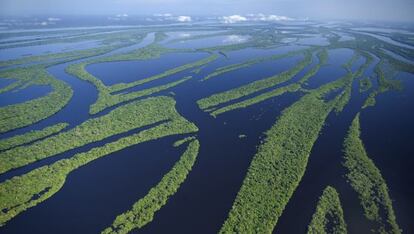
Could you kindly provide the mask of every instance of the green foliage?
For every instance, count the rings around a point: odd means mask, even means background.
[[[392,79],[393,75],[394,77],[394,69],[386,66],[390,64],[388,64],[383,60],[381,62],[377,64],[375,68],[375,72],[377,76],[377,79],[378,85],[376,89],[370,93],[363,106],[363,108],[366,108],[370,106],[375,106],[376,102],[376,98],[379,94],[392,90],[401,90],[402,88],[401,82],[398,80]],[[385,71],[383,71],[387,69],[389,70]]]
[[[39,139],[44,138],[59,132],[66,128],[69,124],[65,123],[60,123],[44,128],[45,129],[35,131],[33,130],[27,133],[20,135],[1,140],[0,143],[0,151],[8,149],[21,145],[35,141]]]
[[[275,89],[248,99],[219,108],[211,112],[211,116],[215,117],[226,112],[242,108],[246,108],[247,107],[261,102],[274,97],[279,96],[287,92],[294,92],[299,91],[301,87],[300,85],[295,83],[296,84],[293,84]]]
[[[318,53],[319,63],[314,67],[307,72],[298,82],[285,86],[277,88],[256,96],[251,98],[222,107],[223,108],[214,109],[211,113],[212,116],[216,116],[223,113],[233,110],[247,107],[261,102],[274,97],[282,95],[288,92],[296,92],[300,90],[302,85],[305,83],[319,71],[320,67],[326,63],[328,54],[326,50],[323,50]],[[294,66],[290,71],[284,72],[289,75],[294,76],[300,71],[294,71],[297,69]],[[289,74],[291,70],[295,72],[290,74]],[[282,72],[281,76],[285,75]],[[310,61],[307,62],[310,63]],[[211,96],[212,97],[215,95]]]
[[[245,62],[230,65],[218,68],[213,72],[208,75],[204,78],[203,79],[204,81],[220,75],[226,73],[237,70],[242,68],[249,67],[256,64],[268,61],[276,60],[289,57],[300,54],[306,52],[311,52],[307,50],[300,50],[298,51],[294,51],[279,55],[274,55],[267,57],[252,59]]]
[[[354,190],[357,192],[366,217],[370,220],[375,221],[379,226],[376,232],[381,233],[402,233],[398,226],[392,205],[392,201],[389,195],[387,185],[381,174],[379,169],[375,165],[373,161],[369,157],[360,138],[360,130],[359,113],[353,121],[344,142],[344,156],[345,160],[344,165],[348,171],[346,176]]]
[[[163,41],[167,39],[168,37],[168,35],[166,33],[162,32],[156,32],[155,35],[154,39],[154,43],[158,43]]]
[[[313,90],[285,110],[274,125],[266,133],[266,139],[260,146],[252,161],[240,190],[237,195],[227,219],[221,229],[220,233],[271,233],[286,205],[304,175],[307,163],[312,147],[318,136],[328,115],[332,110],[338,100],[339,95],[331,101],[325,102],[323,98],[326,94],[344,86],[350,81],[344,77]]]
[[[0,61],[0,67],[4,67],[18,65],[37,63],[41,63],[47,66],[52,65],[57,63],[61,63],[80,59],[99,55],[107,53],[111,51],[126,46],[124,45],[119,45],[117,46],[104,46],[97,48],[90,49],[84,50],[80,50],[58,53],[40,55],[25,57],[17,59],[2,61]]]
[[[61,110],[69,101],[73,94],[71,87],[64,82],[56,79],[49,74],[46,69],[40,66],[33,66],[28,68],[22,67],[0,72],[0,77],[6,77],[18,79],[20,81],[17,85],[23,85],[24,83],[31,82],[31,84],[40,85],[50,85],[53,91],[42,97],[30,100],[23,103],[5,106],[0,108],[0,133],[6,132],[33,124],[49,117]]]
[[[322,195],[319,200],[316,210],[312,217],[312,220],[308,227],[308,234],[345,234],[347,233],[345,220],[344,220],[342,207],[340,202],[339,195],[336,190],[332,187],[328,186],[324,191]]]
[[[186,120],[175,111],[175,101],[167,97],[157,97],[135,102],[127,106],[122,110],[131,112],[130,116],[135,116],[139,128],[157,123],[161,123],[159,125],[139,132],[104,145],[104,146],[94,148],[86,152],[76,154],[70,158],[60,160],[52,164],[35,169],[26,174],[14,177],[0,184],[0,226],[4,224],[15,216],[31,207],[35,206],[49,198],[59,191],[65,183],[66,178],[72,171],[97,159],[136,144],[172,135],[193,133],[199,130],[197,127]],[[135,121],[133,117],[122,121]],[[129,113],[124,113],[120,118],[124,117]]]
[[[140,30],[133,30],[129,29],[125,30],[114,30],[106,29],[94,30],[89,29],[85,30],[79,30],[75,35],[73,30],[67,30],[67,33],[73,35],[67,35],[62,31],[60,31],[61,35],[48,38],[40,40],[37,39],[33,40],[20,41],[21,43],[8,44],[0,46],[0,49],[31,46],[46,45],[60,43],[70,43],[88,41],[100,41],[103,45],[118,43],[127,43],[125,42],[134,43],[139,42],[146,35]]]
[[[177,73],[194,68],[200,67],[209,63],[217,59],[218,55],[214,54],[207,57],[205,58],[194,62],[179,66],[161,73],[141,80],[137,80],[137,81],[125,84],[126,83],[121,83],[110,86],[110,91],[112,92],[116,92],[122,90],[140,85],[146,83],[163,78],[166,78]]]
[[[365,60],[364,64],[361,65],[355,73],[352,73],[351,69],[352,63],[349,63],[345,66],[350,66],[347,68],[348,72],[350,81],[348,83],[345,87],[338,102],[335,107],[335,112],[337,113],[342,112],[344,108],[351,98],[353,81],[363,75],[365,71],[373,61],[372,56],[366,53],[363,53]],[[349,61],[356,61],[357,59],[354,59],[354,57]],[[361,53],[356,53],[358,54],[358,60],[361,56],[359,54]]]
[[[134,50],[130,52],[120,54],[116,54],[95,59],[85,62],[89,64],[96,63],[108,62],[119,61],[125,61],[138,60],[153,59],[158,58],[163,54],[178,51],[176,50],[163,47],[158,44],[154,43],[151,43],[151,44],[145,47]]]
[[[287,203],[300,182],[305,171],[311,150],[328,116],[333,110],[340,112],[350,100],[353,81],[362,75],[373,59],[372,54],[382,59],[376,68],[378,87],[370,93],[364,107],[374,105],[378,94],[402,88],[399,81],[392,79],[388,72],[395,70],[414,73],[412,65],[388,55],[384,51],[389,51],[405,58],[413,58],[413,51],[397,47],[371,37],[349,32],[356,40],[341,42],[328,27],[315,28],[301,29],[302,33],[320,33],[329,37],[330,46],[316,46],[284,54],[254,59],[218,68],[203,79],[207,80],[232,71],[262,63],[305,53],[305,58],[289,71],[198,100],[199,107],[215,116],[228,111],[247,107],[288,92],[304,91],[304,96],[284,111],[275,124],[266,133],[266,138],[255,155],[228,217],[222,228],[221,233],[271,233]],[[189,76],[163,85],[127,93],[128,89],[173,75],[188,70],[199,73],[202,68],[222,55],[227,58],[227,51],[250,48],[274,48],[283,44],[283,39],[290,37],[300,38],[295,29],[286,34],[278,32],[277,27],[256,25],[252,35],[252,26],[228,26],[216,35],[199,35],[187,39],[205,38],[210,36],[238,34],[251,36],[248,42],[194,50],[169,49],[157,44],[166,38],[171,26],[157,27],[154,42],[146,47],[120,54],[112,53],[106,56],[98,56],[141,41],[149,30],[143,29],[96,35],[86,31],[73,38],[62,37],[48,40],[22,42],[18,46],[99,39],[103,46],[98,48],[27,57],[6,61],[0,61],[0,67],[20,65],[27,66],[0,71],[0,78],[17,80],[0,89],[0,93],[19,90],[32,85],[52,85],[52,92],[42,97],[23,103],[0,108],[0,133],[35,123],[52,115],[65,106],[72,96],[72,91],[66,83],[55,79],[47,73],[46,68],[56,64],[90,57],[95,57],[67,67],[67,72],[93,84],[99,91],[98,101],[90,107],[90,113],[94,114],[119,104],[169,89],[189,80]],[[155,126],[104,145],[42,167],[0,183],[0,226],[22,212],[44,201],[59,191],[72,171],[95,160],[135,144],[179,134],[183,137],[198,131],[197,127],[180,116],[174,108],[175,100],[166,96],[136,101],[116,109],[102,117],[91,119],[72,129],[62,133],[67,124],[63,123],[0,141],[0,150],[7,150],[0,153],[0,173],[94,142],[135,129]],[[349,172],[347,178],[359,196],[367,218],[376,222],[380,233],[400,233],[394,213],[386,184],[379,171],[368,157],[359,136],[359,120],[357,116],[344,143],[345,165]],[[199,143],[193,135],[173,143],[175,148],[188,143],[187,149],[176,164],[146,196],[140,199],[127,211],[117,217],[104,233],[122,233],[140,228],[149,223],[185,180],[197,157]],[[85,70],[89,64],[122,61],[155,59],[168,52],[210,52],[209,57],[137,81],[106,86],[103,82]],[[338,195],[334,188],[328,186],[321,196],[309,227],[308,233],[346,233],[346,227]],[[327,48],[349,48],[357,52],[343,67],[349,72],[346,76],[314,90],[305,90],[306,82],[317,73],[328,58]],[[277,88],[273,87],[286,82],[310,64],[313,51],[318,51],[319,64],[313,67],[297,82]],[[365,63],[353,74],[352,65],[362,57],[366,58]],[[370,80],[360,79],[360,89],[367,90],[372,86]],[[329,94],[335,94],[340,91],[332,100],[325,100]],[[207,29],[202,26],[190,26],[194,29]],[[243,100],[238,100],[249,95],[254,97]],[[32,62],[39,65],[28,66]],[[233,104],[219,106],[228,102]]]
[[[103,116],[90,119],[72,129],[49,138],[33,143],[34,144],[14,148],[4,152],[0,153],[0,158],[2,162],[0,165],[0,174],[9,170],[20,167],[39,160],[73,149],[77,148],[90,143],[99,141],[114,135],[126,132],[144,126],[143,124],[148,122],[153,123],[168,120],[169,117],[175,115],[174,103],[173,99],[166,97],[159,97],[155,98],[150,98],[137,102],[130,103],[120,107]]]
[[[72,61],[93,56],[102,55],[120,48],[132,45],[141,42],[145,35],[143,32],[134,30],[127,30],[122,32],[95,34],[85,35],[78,37],[61,37],[50,40],[43,40],[29,43],[24,46],[43,44],[49,44],[61,42],[73,42],[87,40],[87,39],[94,40],[101,40],[101,46],[96,48],[87,49],[41,55],[38,55],[3,61],[0,61],[0,67],[35,63],[42,64],[45,66],[49,66],[54,64]],[[23,46],[21,43],[19,46]]]
[[[195,139],[197,138],[194,136],[190,136],[192,137],[187,137],[183,139],[176,141],[173,145],[174,147],[178,147],[185,143],[186,143]]]
[[[398,55],[406,58],[410,58],[414,57],[414,51],[399,47],[378,39],[374,37],[357,33],[350,32],[346,32],[356,38],[353,40],[338,42],[329,47],[336,48],[350,48],[354,50],[362,51],[373,54],[381,58],[388,61],[394,68],[401,71],[408,72],[414,74],[414,66],[404,61],[399,60],[388,54],[386,51],[389,51]]]
[[[355,62],[361,58],[361,57],[360,53],[359,53],[355,51],[354,52],[354,53],[350,60],[345,64],[343,66],[348,72],[352,72],[352,66]]]
[[[205,109],[213,107],[223,103],[231,101],[240,98],[279,84],[287,81],[291,79],[302,70],[312,62],[312,54],[308,52],[303,60],[297,64],[292,68],[286,71],[281,73],[261,80],[255,81],[246,85],[217,94],[202,99],[197,102],[201,109]]]
[[[93,114],[97,113],[108,108],[124,102],[132,100],[141,97],[148,96],[152,94],[160,92],[174,87],[187,81],[192,78],[190,75],[189,77],[185,77],[176,81],[172,82],[162,85],[146,89],[139,91],[127,93],[117,94],[99,95],[97,102],[90,106],[90,113]]]
[[[359,80],[359,89],[360,93],[362,93],[367,91],[372,88],[372,83],[369,77],[365,77],[365,78]]]
[[[319,61],[319,63],[305,74],[299,81],[298,83],[302,85],[306,83],[311,77],[315,76],[322,66],[326,64],[328,59],[328,53],[326,49],[324,49],[319,52],[318,52],[317,56]]]
[[[183,154],[180,159],[167,174],[165,174],[159,183],[155,187],[151,188],[147,195],[140,199],[133,205],[131,209],[122,214],[118,215],[111,226],[102,231],[103,234],[116,233],[128,233],[132,230],[141,228],[153,220],[155,213],[163,207],[167,203],[168,199],[176,193],[180,186],[185,180],[196,160],[199,149],[199,144],[198,140],[191,140],[186,150]]]
[[[120,103],[128,101],[140,97],[145,96],[168,89],[187,81],[191,77],[186,77],[177,81],[163,85],[139,91],[123,94],[112,94],[112,93],[124,90],[156,80],[169,77],[170,76],[185,70],[205,65],[217,59],[218,55],[212,55],[206,58],[168,70],[162,73],[130,83],[120,83],[108,87],[103,82],[86,71],[86,66],[98,61],[90,61],[71,65],[66,68],[66,72],[79,78],[87,81],[93,84],[99,90],[98,100],[91,106],[90,111],[91,114],[95,114],[105,109]],[[138,55],[131,53],[133,55],[124,54],[117,56],[105,58],[105,62],[112,61],[116,61],[128,59],[134,60],[139,59],[146,59],[154,55],[147,55],[154,52],[149,48],[147,47],[137,51]],[[150,52],[144,52],[148,50]]]

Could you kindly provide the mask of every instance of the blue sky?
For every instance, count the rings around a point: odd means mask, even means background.
[[[63,14],[70,15],[106,15],[126,13],[130,15],[164,13],[170,13],[178,15],[225,15],[257,13],[272,14],[303,18],[308,17],[312,19],[347,19],[380,20],[414,21],[414,0],[0,0],[0,15],[59,15]]]

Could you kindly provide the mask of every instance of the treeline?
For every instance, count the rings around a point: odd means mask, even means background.
[[[347,76],[349,77],[349,81],[345,87],[341,94],[341,97],[335,107],[335,112],[337,113],[342,112],[346,105],[349,101],[351,98],[353,81],[361,77],[369,66],[370,66],[373,60],[373,58],[370,54],[362,52],[356,52],[350,61],[354,61],[351,64],[349,61],[345,67],[348,72]],[[361,58],[362,56],[365,60],[365,62],[360,66],[359,67],[356,72],[352,72],[351,68],[354,62]]]
[[[292,68],[279,74],[263,79],[255,81],[250,83],[218,94],[214,94],[210,97],[204,98],[198,101],[197,102],[200,108],[205,110],[206,109],[211,108],[220,104],[228,102],[233,100],[238,99],[244,96],[249,95],[282,83],[287,81],[293,78],[297,74],[301,71],[307,66],[312,63],[312,53],[308,52],[303,59]]]
[[[50,165],[43,166],[23,175],[14,177],[0,184],[0,227],[8,221],[22,212],[44,201],[59,191],[64,184],[67,176],[73,171],[82,166],[87,164],[92,161],[123,149],[130,146],[172,135],[193,133],[198,131],[198,128],[192,123],[186,120],[175,111],[175,100],[165,97],[158,97],[147,100],[147,105],[142,105],[136,111],[135,116],[141,127],[149,126],[158,123],[158,125],[112,142],[99,147],[94,148],[86,152],[76,154],[70,158],[60,160]],[[132,119],[124,119],[124,121],[132,121]],[[137,101],[134,105],[140,105]],[[53,148],[53,144],[47,146]],[[159,123],[164,120],[168,122]]]
[[[359,84],[359,92],[362,93],[367,91],[372,88],[372,82],[370,78],[371,77],[365,77],[362,79],[360,79]]]
[[[121,83],[113,85],[109,87],[111,93],[137,86],[146,83],[163,78],[166,78],[170,76],[186,70],[203,66],[210,63],[214,61],[218,58],[218,54],[213,54],[203,59],[176,67],[168,70],[164,72],[158,74],[147,78],[138,80],[130,83]]]
[[[379,94],[392,90],[401,90],[402,88],[401,82],[398,80],[392,79],[394,75],[394,68],[390,67],[385,61],[386,60],[382,60],[376,65],[375,69],[375,73],[377,78],[378,87],[369,94],[362,108],[366,108],[371,106],[375,106],[376,102],[376,98]],[[387,74],[386,73],[385,69],[388,69]]]
[[[70,124],[66,123],[59,123],[54,125],[53,125],[40,130],[33,130],[24,134],[11,137],[6,139],[0,140],[0,151],[12,148],[21,145],[35,141],[39,139],[47,137],[54,134],[58,133],[64,129]]]
[[[325,122],[328,115],[333,109],[339,98],[339,95],[329,101],[324,101],[323,97],[328,93],[344,87],[350,80],[344,77],[311,91],[284,111],[273,126],[266,133],[266,138],[259,148],[251,163],[246,176],[234,202],[231,210],[220,232],[225,233],[271,233],[290,198],[304,175],[311,150]]]
[[[308,234],[345,234],[347,233],[345,220],[344,219],[343,211],[339,197],[339,195],[336,190],[332,186],[328,186],[324,191],[318,202],[315,213],[313,214],[311,222],[308,227]]]
[[[90,114],[95,114],[100,112],[110,107],[112,107],[118,104],[132,100],[141,97],[148,96],[152,94],[160,92],[174,87],[187,81],[193,77],[187,76],[175,81],[165,84],[142,90],[123,94],[111,94],[103,96],[99,96],[98,101],[91,105],[90,110]]]
[[[146,34],[141,30],[133,29],[123,29],[122,31],[118,30],[110,32],[106,31],[109,29],[104,30],[85,30],[81,31],[76,35],[64,35],[46,39],[40,40],[24,41],[20,43],[16,43],[3,45],[0,45],[0,49],[33,46],[46,45],[60,43],[73,43],[85,41],[98,41],[102,44],[112,44],[116,42],[125,42],[127,39],[131,42],[137,42],[141,40]]]
[[[217,68],[215,71],[209,74],[205,77],[203,79],[204,81],[220,75],[226,73],[237,70],[243,68],[249,67],[256,64],[264,62],[269,61],[277,60],[294,56],[295,55],[301,54],[306,52],[308,50],[300,50],[296,51],[292,51],[284,54],[278,55],[274,55],[266,57],[258,58],[249,60],[245,62],[234,64],[229,65],[222,67]]]
[[[140,42],[146,36],[146,32],[134,30],[127,31],[122,32],[112,33],[108,34],[92,35],[89,39],[101,39],[101,45],[97,47],[88,49],[78,50],[74,50],[66,52],[60,52],[48,54],[40,55],[36,55],[14,59],[4,61],[0,61],[0,67],[4,67],[8,66],[19,65],[34,63],[40,63],[46,66],[57,62],[61,63],[104,54],[117,49],[135,44]],[[89,35],[86,35],[86,37],[80,37],[76,39],[73,38],[63,39],[72,42],[75,40],[82,41],[88,39]],[[56,39],[41,43],[50,44],[57,43]]]
[[[379,169],[375,165],[373,161],[368,156],[362,141],[360,138],[360,128],[359,113],[354,119],[348,131],[348,133],[344,141],[344,165],[348,171],[346,176],[353,189],[357,192],[366,217],[368,219],[375,222],[378,226],[378,229],[374,232],[383,233],[402,233],[397,223],[387,185],[381,174]]]
[[[103,116],[95,118],[89,119],[81,124],[67,131],[32,144],[18,147],[0,153],[0,158],[2,162],[0,165],[0,174],[15,168],[27,165],[33,162],[62,153],[66,151],[80,147],[93,142],[97,142],[111,136],[129,131],[143,126],[143,123],[149,122],[154,123],[169,120],[168,117],[176,113],[174,107],[175,101],[167,97],[158,97],[145,99],[141,101],[137,101],[127,104],[116,109]]]
[[[0,77],[6,77],[13,78],[23,81],[18,85],[29,85],[26,83],[30,82],[30,85],[50,85],[53,91],[42,97],[30,100],[23,103],[5,106],[0,108],[0,133],[6,132],[33,124],[49,117],[61,110],[69,101],[73,95],[73,91],[69,85],[62,81],[56,79],[49,74],[43,66],[33,66],[31,67],[21,67],[0,72]]]
[[[326,63],[327,57],[328,55],[326,50],[321,50],[323,51],[318,52],[319,63],[311,69],[297,82],[284,86],[280,87],[258,95],[254,97],[238,102],[216,109],[208,109],[213,110],[211,113],[212,116],[216,116],[226,112],[238,109],[243,108],[259,103],[268,99],[276,97],[284,94],[288,92],[293,93],[301,90],[302,86],[312,77],[316,75],[322,65]],[[291,74],[296,76],[297,74]]]
[[[116,233],[128,233],[133,230],[141,228],[152,221],[156,212],[162,208],[167,203],[169,198],[175,194],[185,180],[192,168],[196,160],[199,149],[199,143],[197,139],[191,140],[186,150],[183,154],[180,159],[167,174],[165,174],[159,183],[149,190],[148,194],[134,203],[131,209],[117,216],[111,226],[102,231],[103,234]]]
[[[118,104],[124,102],[140,97],[148,95],[171,88],[188,80],[189,76],[182,79],[159,86],[139,91],[123,94],[112,94],[114,93],[144,84],[156,80],[169,77],[177,73],[193,68],[199,67],[214,61],[218,56],[214,54],[206,58],[168,70],[162,73],[130,83],[121,83],[110,86],[106,86],[103,82],[88,72],[86,70],[86,66],[95,63],[128,60],[142,60],[157,57],[166,51],[158,51],[157,48],[163,48],[157,45],[151,45],[138,50],[137,52],[106,57],[95,61],[93,60],[71,65],[66,68],[66,72],[79,78],[87,81],[93,84],[99,90],[98,99],[90,108],[90,114],[95,114],[101,111]]]

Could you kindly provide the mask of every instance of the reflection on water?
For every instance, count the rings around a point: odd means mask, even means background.
[[[5,60],[16,59],[29,56],[33,56],[49,54],[64,52],[76,50],[81,50],[99,47],[101,45],[99,41],[80,41],[82,42],[68,43],[60,43],[41,45],[22,47],[3,49],[0,50],[0,61]]]
[[[191,40],[184,40],[177,42],[166,44],[165,46],[172,48],[205,48],[209,47],[227,45],[232,44],[236,44],[244,42],[246,42],[249,38],[248,36],[236,35],[225,35],[221,36],[214,36],[206,38],[197,39]]]

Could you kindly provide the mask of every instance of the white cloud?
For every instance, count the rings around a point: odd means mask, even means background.
[[[260,20],[263,21],[289,21],[294,19],[284,16],[275,15],[271,15],[265,16],[267,15],[261,15]]]
[[[233,15],[229,16],[225,16],[221,17],[221,21],[224,23],[235,23],[240,22],[247,21],[247,18],[240,15]]]
[[[189,37],[192,35],[189,33],[183,33],[179,34],[179,37]]]
[[[120,21],[127,20],[127,18],[129,15],[125,13],[121,14],[118,14],[112,17],[113,16],[108,17],[108,20],[116,21]]]
[[[46,20],[51,21],[60,21],[61,19],[60,18],[50,17]]]
[[[269,15],[265,15],[265,14],[260,13],[258,14],[251,14],[247,16],[249,16],[248,20],[253,21],[288,21],[293,20],[295,19],[286,16],[272,15],[274,14]]]
[[[247,21],[264,21],[268,22],[277,21],[288,21],[293,20],[295,19],[286,16],[272,15],[267,15],[260,13],[258,14],[247,14],[246,16],[236,15],[226,16],[220,17],[221,22],[226,23],[235,23]]]
[[[115,16],[119,18],[124,17],[128,17],[128,14],[124,14],[126,13],[122,14],[118,14]]]
[[[167,13],[163,13],[161,14],[156,14],[152,15],[156,18],[153,20],[160,21],[170,21],[187,22],[191,22],[192,20],[193,19],[189,16],[174,16],[173,14]]]
[[[157,13],[159,14],[154,14],[154,16],[159,17],[170,17],[173,15],[170,13]]]
[[[178,16],[177,19],[177,21],[182,22],[191,22],[192,20],[190,16]]]
[[[241,43],[246,41],[247,39],[247,37],[238,35],[230,35],[226,37],[223,41],[223,43]]]

